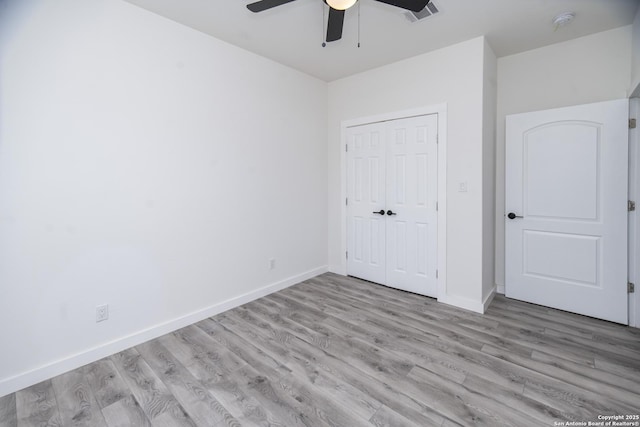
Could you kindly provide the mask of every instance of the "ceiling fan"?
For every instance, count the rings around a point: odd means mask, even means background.
[[[342,35],[345,11],[354,5],[359,0],[323,0],[329,7],[329,12],[327,24],[327,29],[326,42],[331,42],[341,39]],[[419,12],[425,8],[430,0],[374,0],[397,7],[415,12]],[[249,10],[256,13],[282,5],[296,0],[262,0],[246,5]]]

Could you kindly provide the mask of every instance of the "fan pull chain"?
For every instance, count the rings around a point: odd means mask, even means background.
[[[360,15],[361,3],[362,2],[358,1],[358,40],[357,47],[360,48],[360,32],[361,34],[360,27],[360,21],[361,23]]]
[[[326,9],[324,3],[320,3],[322,8],[323,13],[322,16],[322,26],[321,24],[322,30],[322,41],[321,45],[323,48],[326,47],[325,36],[326,33],[325,22],[327,22],[326,15]]]

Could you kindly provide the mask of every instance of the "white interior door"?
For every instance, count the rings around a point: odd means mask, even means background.
[[[437,115],[429,115],[391,121],[387,123],[387,196],[386,210],[393,212],[386,218],[387,252],[386,285],[432,297],[437,296],[436,268],[437,250]]]
[[[348,170],[347,187],[348,202],[347,213],[347,271],[350,275],[423,295],[437,297],[437,282],[436,275],[437,253],[437,114],[429,115],[347,128],[347,166]]]
[[[505,290],[508,297],[621,323],[628,323],[627,280],[627,249],[628,99],[508,116],[506,120],[506,253]]]
[[[347,157],[348,167],[347,189],[348,199],[347,240],[348,253],[347,264],[348,274],[377,283],[386,283],[386,245],[385,222],[386,191],[385,150],[385,127],[383,123],[347,128],[347,142],[348,150]]]

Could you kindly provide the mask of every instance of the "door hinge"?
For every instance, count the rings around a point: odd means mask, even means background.
[[[635,118],[631,118],[630,120],[629,118],[629,128],[631,129],[635,129],[636,127],[636,120]]]
[[[436,212],[439,210],[439,206],[437,201],[436,203],[436,207],[435,205],[436,209],[435,208]]]
[[[635,291],[635,284],[630,282],[628,282],[628,293],[634,293]]]
[[[635,201],[628,200],[628,211],[635,211],[636,207]]]
[[[436,278],[438,278],[439,272],[438,274],[438,270],[436,270],[435,275]]]
[[[348,251],[346,251],[345,255],[346,253],[346,258],[348,261]]]
[[[345,144],[345,152],[348,152],[348,144]]]
[[[346,198],[345,201],[345,205],[349,206],[348,205],[348,198]]]

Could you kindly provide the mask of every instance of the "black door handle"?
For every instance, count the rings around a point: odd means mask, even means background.
[[[381,209],[380,211],[374,211],[373,214],[384,215],[385,213],[385,211]]]
[[[524,217],[522,216],[516,215],[515,213],[511,212],[510,213],[509,212],[507,216],[509,219],[522,218]]]
[[[387,215],[392,216],[392,215],[396,215],[396,213],[392,212],[394,211],[389,210],[385,213],[387,213]]]

